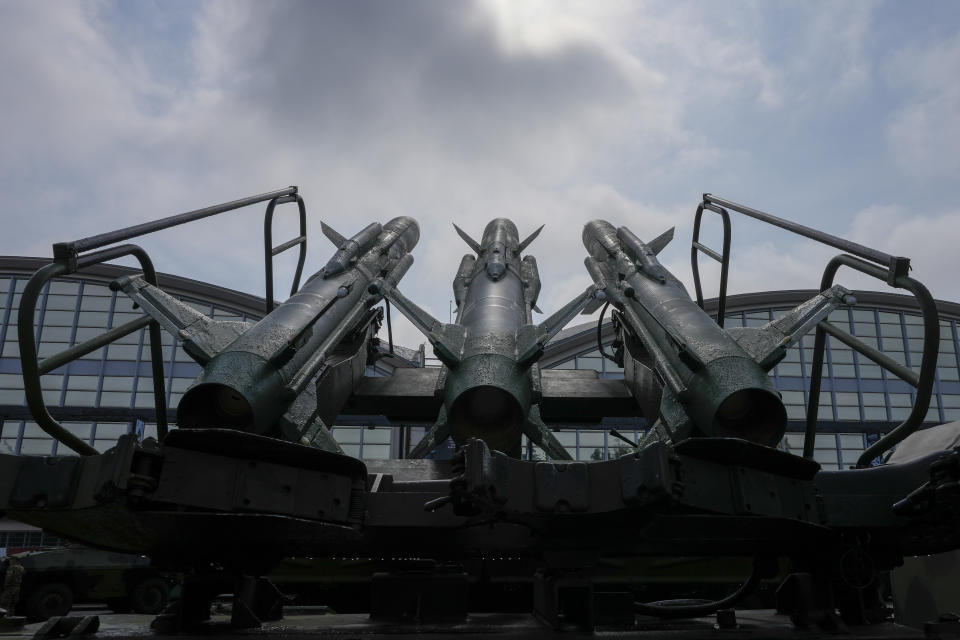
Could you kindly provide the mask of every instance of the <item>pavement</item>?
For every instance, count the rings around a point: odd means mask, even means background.
[[[435,624],[389,623],[370,620],[366,614],[343,614],[289,613],[280,621],[266,623],[258,629],[237,630],[229,629],[229,615],[215,615],[202,631],[176,635],[182,640],[217,638],[256,638],[264,640],[378,640],[399,640],[428,637],[432,640],[468,640],[472,638],[490,639],[492,635],[503,634],[511,638],[532,639],[561,637],[628,638],[679,640],[699,640],[705,638],[716,640],[815,640],[838,637],[836,633],[794,629],[787,618],[766,610],[737,612],[738,627],[734,629],[716,629],[714,617],[675,621],[664,621],[639,616],[633,628],[599,628],[592,633],[569,629],[558,632],[544,627],[530,614],[471,614],[465,622]],[[85,608],[72,611],[70,615],[100,615],[100,629],[93,637],[115,640],[158,637],[149,627],[153,616],[136,614],[116,614],[104,609]],[[885,624],[872,627],[859,627],[844,635],[847,640],[917,640],[924,637],[919,630],[892,624]],[[17,631],[0,633],[0,640],[31,640],[43,623],[32,623]]]

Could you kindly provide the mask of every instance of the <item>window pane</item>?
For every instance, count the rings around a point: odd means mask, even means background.
[[[577,369],[590,369],[599,371],[602,370],[602,359],[598,357],[577,357]]]
[[[862,434],[857,433],[855,434],[849,433],[847,434],[839,434],[840,446],[845,449],[858,448],[862,450],[864,447],[864,440]]]
[[[64,404],[68,406],[91,406],[95,403],[96,393],[95,391],[67,391]]]
[[[78,326],[89,327],[103,328],[107,326],[108,314],[105,312],[87,312],[81,311],[78,315]]]
[[[109,310],[110,306],[110,298],[92,296],[85,294],[81,301],[81,312],[105,312]]]
[[[854,334],[859,337],[870,336],[877,336],[877,331],[876,324],[872,321],[868,323],[864,322],[854,322]]]
[[[96,438],[101,439],[111,439],[116,440],[120,436],[126,434],[128,430],[128,425],[124,423],[98,423],[96,426]]]
[[[383,428],[367,429],[363,431],[363,441],[365,445],[369,443],[376,444],[390,444],[392,433],[392,429],[388,428]]]
[[[131,392],[102,392],[100,400],[100,406],[108,406],[127,407],[130,405],[131,397]]]
[[[814,450],[813,458],[816,462],[825,463],[836,465],[838,462],[837,453],[835,449],[831,450],[824,449],[822,450]]]
[[[863,403],[868,406],[885,406],[885,399],[884,394],[880,393],[867,392],[863,392],[862,395],[863,399]]]
[[[856,378],[856,372],[855,367],[851,364],[833,364],[833,376],[837,378]]]
[[[354,443],[359,444],[361,441],[361,432],[359,427],[334,427],[332,431],[333,437],[340,443]]]
[[[870,364],[862,364],[864,360],[861,358],[860,371],[861,378],[868,379],[878,379],[882,378],[881,366]]]
[[[124,376],[104,376],[103,381],[103,390],[108,391],[131,391],[133,388],[133,378]]]
[[[778,365],[776,369],[777,374],[781,376],[799,377],[803,374],[799,363],[784,362]]]
[[[75,309],[77,300],[75,295],[71,296],[57,295],[47,295],[46,308],[48,312],[51,310],[63,310],[73,312]]]
[[[857,393],[843,392],[836,392],[836,399],[838,406],[859,406],[859,398]]]
[[[29,455],[48,456],[52,454],[53,440],[48,437],[44,438],[24,438],[21,445],[20,452],[21,455]]]
[[[910,407],[913,403],[911,395],[907,393],[890,393],[889,396],[891,406],[898,407]]]
[[[587,447],[604,446],[604,432],[600,431],[592,431],[580,430],[579,445],[581,447]]]
[[[44,314],[44,319],[43,321],[45,326],[72,326],[74,318],[74,311],[48,310]]]
[[[390,446],[383,444],[364,444],[363,449],[363,459],[388,459],[390,456]]]

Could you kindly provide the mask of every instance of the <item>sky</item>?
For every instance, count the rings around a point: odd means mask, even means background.
[[[543,285],[539,306],[548,314],[588,286],[581,232],[586,221],[602,217],[649,240],[675,225],[676,237],[660,258],[682,280],[691,284],[689,251],[694,213],[702,193],[709,192],[912,260],[914,274],[937,298],[960,302],[957,249],[960,244],[960,206],[955,195],[960,169],[960,2],[599,2],[527,1],[188,2],[183,0],[70,2],[0,0],[0,254],[51,257],[51,244],[291,185],[298,185],[309,212],[307,274],[320,269],[335,249],[319,232],[321,219],[348,236],[372,222],[408,214],[419,222],[422,237],[400,290],[447,321],[452,279],[465,248],[451,222],[478,237],[487,221],[500,216],[512,218],[523,237],[543,223],[547,226],[528,251],[537,257]],[[262,205],[140,239],[159,270],[263,295]],[[730,292],[815,288],[833,250],[734,215]],[[295,236],[295,206],[278,208],[276,239]],[[276,290],[290,286],[294,252],[278,259]],[[885,289],[842,269],[836,281],[852,288]],[[413,347],[423,341],[411,326],[397,322],[398,341]],[[716,295],[717,269],[703,259],[706,296]],[[719,221],[707,217],[703,230],[707,243],[719,248]]]

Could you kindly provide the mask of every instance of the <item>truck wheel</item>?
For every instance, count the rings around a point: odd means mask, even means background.
[[[143,614],[157,614],[161,612],[166,605],[169,598],[169,594],[170,590],[169,586],[163,579],[154,577],[146,579],[137,584],[130,596],[130,602],[135,612]]]
[[[73,595],[71,590],[65,583],[47,583],[41,585],[30,594],[25,605],[27,617],[30,621],[42,621],[54,616],[63,616],[70,612],[73,604]]]

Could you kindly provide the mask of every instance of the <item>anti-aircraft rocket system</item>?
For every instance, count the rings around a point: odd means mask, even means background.
[[[452,625],[471,634],[472,571],[525,586],[482,595],[490,610],[517,610],[518,595],[530,587],[529,605],[538,619],[554,628],[590,630],[600,624],[635,630],[636,615],[699,618],[717,613],[718,626],[733,626],[733,608],[782,566],[793,567],[777,589],[777,606],[804,633],[872,625],[860,638],[903,633],[873,626],[887,617],[878,576],[913,556],[960,549],[960,448],[939,449],[958,429],[957,422],[911,442],[928,408],[940,342],[937,306],[924,286],[908,276],[909,262],[706,194],[701,208],[728,215],[713,202],[849,252],[829,262],[818,295],[762,326],[725,329],[699,307],[657,257],[674,235],[672,230],[647,243],[625,228],[595,219],[582,230],[592,285],[538,325],[533,320],[541,285],[535,258],[524,253],[540,230],[521,240],[515,223],[500,217],[488,223],[479,242],[457,227],[470,249],[455,273],[456,321],[442,324],[396,290],[411,265],[420,230],[410,217],[368,226],[348,238],[323,225],[337,252],[302,287],[296,272],[293,296],[256,323],[213,319],[163,292],[147,254],[134,244],[87,252],[146,233],[269,199],[265,228],[277,203],[301,201],[295,187],[55,246],[55,261],[39,269],[25,287],[18,312],[25,396],[36,423],[81,455],[0,455],[0,510],[9,517],[94,547],[148,555],[158,567],[186,572],[179,608],[161,614],[152,625],[160,631],[193,633],[204,628],[216,594],[234,593],[232,626],[246,629],[279,617],[285,598],[263,575],[283,556],[323,560],[325,583],[335,588],[371,569],[369,613],[378,631],[391,624]],[[826,470],[812,457],[817,414],[809,412],[804,458],[774,447],[783,434],[787,412],[768,375],[794,342],[814,330],[813,408],[825,339],[838,340],[918,389],[911,416],[862,453],[856,470]],[[73,375],[68,363],[135,331],[149,329],[155,382],[164,374],[158,325],[171,332],[203,369],[178,405],[179,430],[157,429],[157,439],[126,433],[108,451],[73,446],[45,406],[40,375]],[[114,281],[147,314],[39,362],[32,313],[50,279],[127,254],[138,257],[144,272]],[[923,314],[923,356],[918,374],[828,321],[832,309],[854,302],[849,291],[831,282],[841,264],[915,294]],[[647,592],[646,559],[667,556],[753,558],[753,569],[737,589],[717,600],[636,602],[633,595]],[[574,315],[613,306],[613,359],[625,369],[623,380],[583,370],[538,369],[546,344]],[[451,460],[362,459],[344,454],[326,427],[338,416],[384,416],[396,426],[434,423],[413,451],[398,437],[402,458],[422,457],[449,437],[459,446]],[[391,376],[363,375],[373,355],[382,299],[392,302],[427,336],[444,367],[397,367]],[[646,419],[652,428],[639,447],[609,459],[571,461],[542,418],[554,425],[608,426],[613,418]],[[554,460],[520,460],[523,434]],[[265,257],[300,244],[303,264],[307,232],[275,248],[265,232]],[[873,467],[869,462],[897,443],[911,455]],[[555,362],[594,347],[558,340]],[[762,615],[749,620],[784,636],[787,620]],[[166,411],[162,389],[156,386],[155,416]],[[948,634],[952,620],[927,625]],[[609,577],[625,586],[601,593]],[[538,636],[521,621],[510,629]],[[602,322],[596,340],[606,352]]]
[[[180,428],[229,428],[309,444],[333,451],[340,450],[318,415],[335,416],[351,390],[350,385],[333,385],[318,403],[313,380],[319,371],[321,387],[325,371],[339,365],[349,366],[358,377],[365,370],[367,343],[374,331],[377,311],[372,309],[382,298],[370,285],[382,279],[393,285],[401,279],[414,261],[410,253],[419,240],[419,227],[411,217],[397,217],[383,225],[374,222],[349,239],[323,224],[324,234],[339,248],[323,269],[312,276],[297,293],[257,323],[215,321],[134,276],[116,283],[148,313],[183,341],[185,350],[204,368],[179,403],[177,417]]]
[[[737,437],[773,447],[780,441],[786,428],[787,416],[781,398],[768,377],[768,371],[786,355],[786,349],[839,305],[854,301],[848,290],[836,285],[764,327],[724,330],[692,300],[681,282],[660,263],[656,256],[673,238],[673,228],[647,244],[625,227],[617,228],[603,220],[593,220],[584,227],[582,239],[589,254],[584,263],[594,282],[616,309],[621,330],[620,352],[627,382],[652,426],[651,437],[676,442],[692,436]]]
[[[540,371],[536,363],[547,341],[597,295],[594,287],[589,288],[538,326],[531,322],[541,285],[535,258],[521,255],[539,233],[538,229],[521,242],[514,222],[504,218],[497,218],[488,223],[479,243],[460,229],[455,229],[475,253],[463,256],[453,284],[458,313],[454,324],[441,323],[390,286],[384,293],[428,338],[445,367],[439,379],[437,392],[444,400],[438,421],[413,451],[410,457],[420,457],[451,436],[459,446],[472,437],[481,437],[493,448],[515,456],[520,454],[521,434],[525,434],[555,459],[568,459],[568,454],[541,420],[539,410]]]

